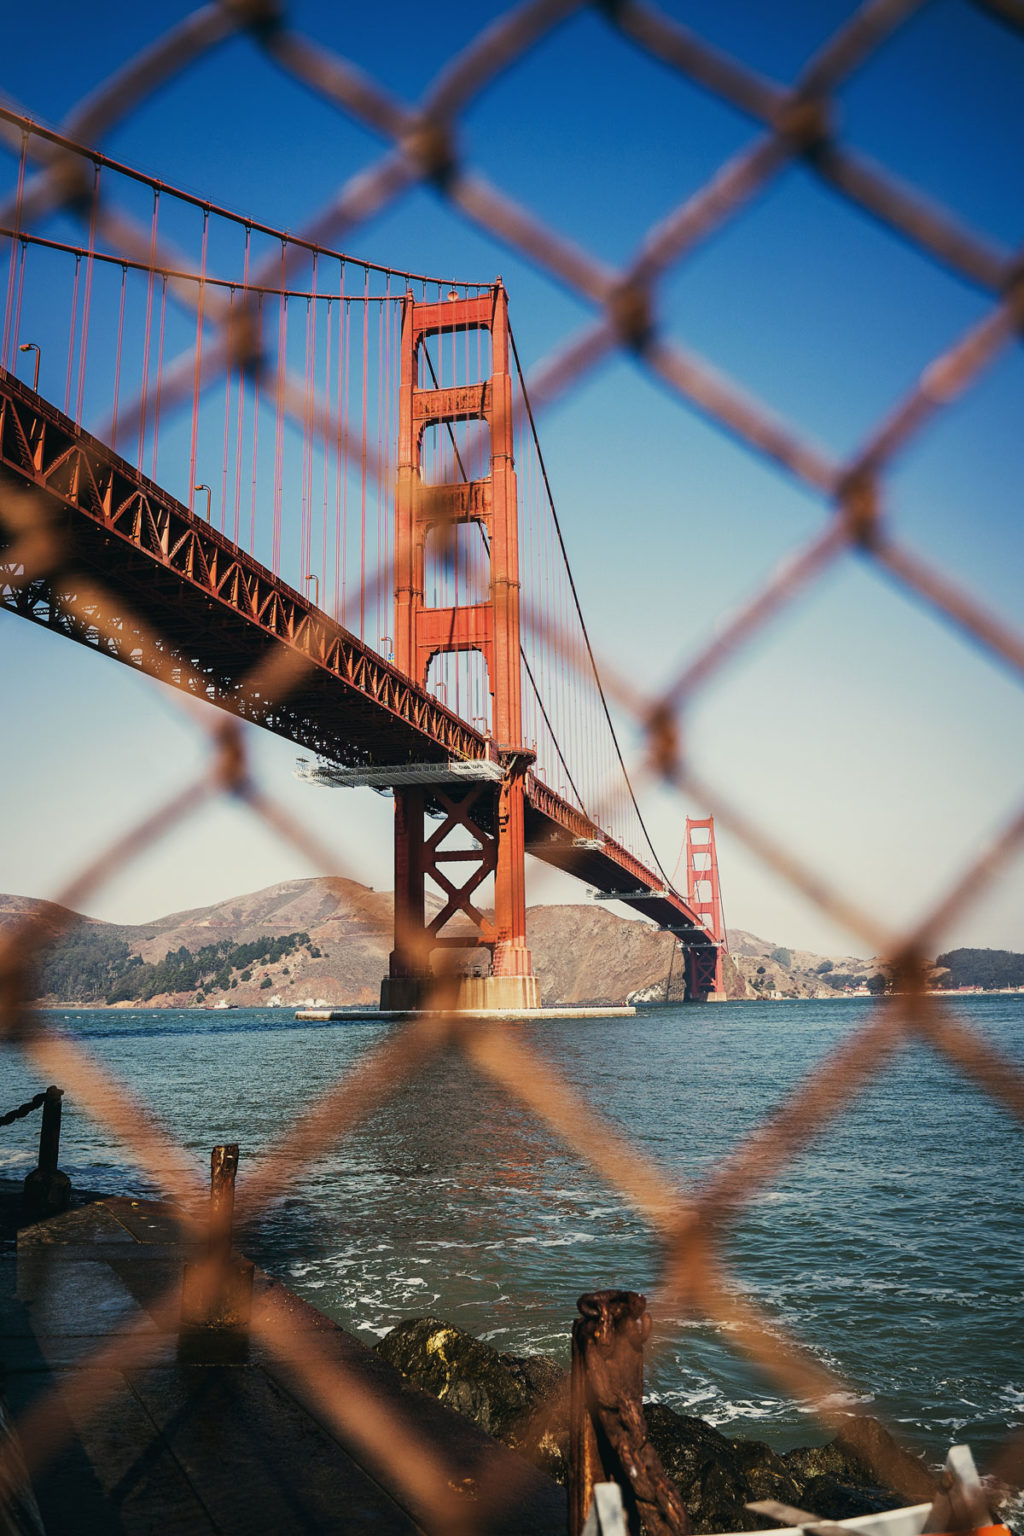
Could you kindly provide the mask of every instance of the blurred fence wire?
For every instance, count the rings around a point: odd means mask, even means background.
[[[835,126],[834,93],[920,9],[920,0],[867,0],[785,87],[763,77],[643,0],[616,0],[599,11],[624,47],[637,48],[752,120],[758,135],[648,232],[630,262],[617,271],[533,216],[461,156],[459,122],[476,98],[582,5],[569,0],[526,0],[452,55],[419,104],[404,104],[354,64],[294,30],[276,0],[224,0],[201,7],[120,68],[76,107],[59,132],[27,126],[13,103],[0,118],[0,134],[20,161],[19,185],[0,208],[11,251],[6,317],[16,304],[19,237],[59,210],[143,270],[181,271],[183,260],[100,189],[98,161],[78,152],[132,117],[156,89],[206,58],[237,33],[343,115],[388,141],[378,159],[352,176],[297,234],[269,278],[282,286],[308,247],[340,247],[364,224],[421,186],[580,298],[593,318],[530,372],[534,416],[579,386],[609,354],[622,351],[676,396],[821,499],[822,529],[653,696],[603,662],[604,685],[646,742],[640,778],[714,806],[716,819],[784,881],[886,959],[897,988],[696,1188],[684,1190],[569,1089],[517,1034],[445,1013],[450,979],[438,977],[437,1015],[398,1028],[295,1124],[288,1126],[240,1191],[239,1215],[251,1223],[282,1191],[295,1164],[343,1139],[429,1060],[459,1053],[547,1125],[645,1218],[662,1243],[661,1279],[651,1312],[688,1310],[729,1328],[728,1338],[781,1386],[855,1439],[863,1426],[839,1382],[744,1295],[721,1257],[730,1225],[761,1188],[844,1113],[856,1095],[911,1042],[923,1042],[1018,1120],[1024,1119],[1024,1075],[926,989],[926,958],[951,921],[986,889],[1024,844],[1024,802],[907,932],[894,932],[848,895],[835,873],[811,867],[689,765],[684,751],[686,710],[713,685],[720,670],[846,552],[855,550],[1011,674],[1024,675],[1024,638],[948,571],[894,535],[886,514],[889,475],[924,428],[984,376],[1024,323],[1023,253],[999,248],[842,140]],[[706,238],[741,216],[753,198],[795,162],[937,266],[956,273],[989,301],[984,317],[935,358],[845,460],[829,456],[800,428],[660,330],[658,292]],[[38,965],[61,920],[52,914],[26,920],[5,939],[0,960],[0,1025],[7,1040],[126,1146],[139,1167],[201,1225],[205,1194],[190,1163],[136,1099],[73,1041],[52,1032],[33,1006]],[[239,722],[196,709],[197,726],[209,736],[207,765],[53,895],[63,908],[78,908],[216,796],[230,796],[327,876],[347,874],[334,851],[255,780]],[[259,1321],[265,1344],[286,1357],[330,1422],[414,1493],[437,1530],[487,1529],[488,1487],[469,1505],[410,1425],[370,1401],[338,1365],[325,1365],[293,1319],[280,1309]],[[0,481],[0,516],[7,532],[2,579],[8,591],[41,582],[74,621],[95,627],[115,651],[122,632],[145,633],[145,619],[113,604],[86,572],[71,572],[40,498]],[[236,368],[270,390],[280,383],[248,317],[218,291],[206,291],[204,322],[219,338],[204,348],[203,379]],[[110,1369],[145,1357],[153,1337],[116,1331],[79,1372],[78,1411],[97,1405]],[[38,1466],[59,1442],[63,1421],[55,1402],[41,1402],[21,1428],[27,1465]],[[281,651],[248,683],[279,700],[301,685],[304,660]],[[978,0],[1007,30],[1007,47],[1024,47],[1024,9],[1014,0]],[[1009,1438],[992,1471],[1013,1484],[1024,1476],[1024,1433]],[[189,365],[165,388],[164,411],[190,399],[195,380]],[[315,425],[347,452],[346,427],[320,408]],[[185,269],[177,299],[196,305],[196,272]],[[302,390],[285,390],[286,407],[299,417],[307,408]],[[156,1312],[173,1317],[178,1298],[170,1292]]]

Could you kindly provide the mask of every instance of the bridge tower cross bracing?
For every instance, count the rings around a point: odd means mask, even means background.
[[[713,815],[706,818],[686,818],[685,852],[687,877],[687,903],[714,939],[714,947],[687,947],[687,991],[690,998],[706,997],[708,1001],[725,999],[722,956],[726,948],[726,932],[719,878]]]
[[[452,652],[479,651],[486,662],[495,750],[503,772],[499,784],[395,787],[395,943],[381,990],[381,1008],[405,1010],[420,1007],[431,983],[431,954],[440,949],[485,948],[490,952],[489,975],[460,978],[457,1003],[468,1008],[521,1009],[539,1006],[539,991],[526,938],[525,847],[525,776],[534,756],[522,742],[518,514],[506,291],[499,281],[483,296],[426,303],[407,293],[403,302],[395,521],[395,664],[425,689],[432,659]],[[428,538],[451,539],[461,523],[481,526],[489,551],[489,583],[486,601],[429,608],[424,598]],[[428,486],[422,479],[422,448],[426,429],[467,421],[480,421],[488,439],[489,475]],[[421,383],[420,362],[424,344],[431,336],[473,330],[490,332],[491,376],[476,383],[427,388]],[[494,922],[474,905],[473,894],[491,873],[494,877]],[[426,880],[439,888],[445,904],[430,921],[426,914]],[[440,826],[427,837],[424,822],[428,801],[443,814]],[[448,875],[453,862],[469,870],[461,885]],[[467,833],[471,847],[447,845],[451,833]],[[452,919],[463,919],[459,932],[443,932]]]

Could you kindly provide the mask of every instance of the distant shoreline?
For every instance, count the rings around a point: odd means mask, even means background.
[[[259,1003],[239,1004],[224,1008],[203,1004],[157,1003],[145,1000],[107,1004],[93,1002],[40,1000],[35,1006],[45,1012],[76,1011],[124,1013],[129,1012],[214,1012],[222,1015],[230,1012],[269,1011],[287,1013],[312,1005],[300,1000],[269,1004]],[[1024,987],[998,988],[926,989],[920,994],[900,992],[873,994],[867,991],[816,995],[733,997],[726,1000],[729,1004],[803,1003],[831,1003],[853,1001],[878,1000],[884,997],[920,995],[951,1000],[967,997],[1024,996]],[[689,1006],[685,1001],[674,1000],[670,1002],[640,1002],[635,1005],[639,1014]],[[375,1004],[339,1003],[322,1005],[355,1014],[362,1008],[372,1010]],[[556,1002],[551,1007],[562,1006]]]

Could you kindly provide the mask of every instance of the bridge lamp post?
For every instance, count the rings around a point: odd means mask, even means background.
[[[207,498],[207,522],[211,524],[211,506],[212,492],[210,487],[205,484],[196,484],[193,489],[197,491],[201,491],[205,490]]]
[[[30,351],[34,351],[36,355],[35,360],[33,386],[34,392],[38,393],[38,389],[41,355],[40,348],[36,343],[26,342],[19,345],[19,351],[23,353]]]
[[[388,662],[394,662],[393,643],[393,638],[387,634],[379,638],[382,647],[386,647],[384,652],[385,658]]]
[[[308,573],[304,578],[306,583],[312,581],[315,583],[314,604],[318,609],[320,606],[320,581],[317,573]]]

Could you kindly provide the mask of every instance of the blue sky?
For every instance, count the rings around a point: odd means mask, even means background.
[[[858,557],[848,556],[735,661],[686,718],[687,743],[700,775],[892,926],[919,915],[1024,794],[1024,719],[1020,683]],[[654,383],[632,359],[613,358],[541,418],[541,438],[589,626],[598,649],[650,695],[708,640],[717,623],[822,526],[823,504]],[[658,306],[666,333],[751,391],[833,455],[849,454],[934,357],[989,310],[990,300],[904,245],[795,166],[667,279]],[[570,18],[479,96],[462,120],[458,141],[469,163],[551,225],[611,265],[624,262],[646,231],[756,135],[756,125],[635,51],[592,9]],[[0,764],[5,819],[0,890],[47,896],[92,852],[201,762],[202,741],[162,689],[36,628],[0,614],[7,749]],[[1021,243],[1024,44],[964,0],[934,0],[839,93],[840,134],[1007,249]],[[100,146],[169,182],[282,228],[299,229],[338,186],[382,153],[375,137],[307,93],[241,37],[222,46],[130,115]],[[1010,622],[1019,624],[1024,558],[1021,410],[1024,358],[1018,346],[911,444],[888,479],[886,509],[892,528]],[[424,190],[413,191],[363,226],[345,244],[354,256],[484,281],[503,274],[523,363],[535,363],[588,319],[587,305]],[[0,89],[42,122],[57,123],[87,90],[189,8],[108,3],[102,12],[61,3],[47,6],[45,47],[36,13],[6,19]],[[217,807],[119,877],[91,906],[97,916],[136,921],[311,871],[235,808]],[[354,10],[312,1],[288,6],[288,19],[409,101],[498,8],[453,4]],[[707,3],[665,7],[707,39],[784,84],[853,8],[848,3]],[[295,749],[255,732],[254,751],[267,789],[324,832],[355,875],[380,888],[390,885],[390,806],[371,794],[313,792],[291,778]],[[863,952],[722,831],[719,854],[729,922],[791,945]],[[964,914],[946,941],[1024,948],[1020,860],[980,906]],[[674,864],[684,816],[716,809],[655,791],[644,802],[664,861]],[[567,899],[574,889],[534,878],[533,899]],[[0,155],[0,180],[10,186],[15,162]]]

